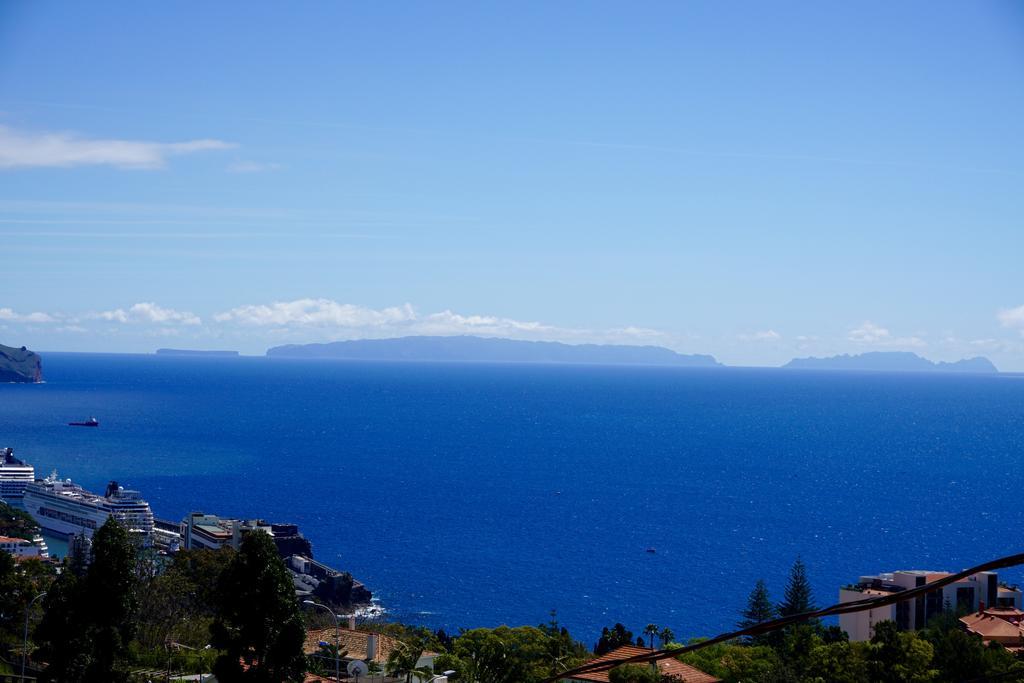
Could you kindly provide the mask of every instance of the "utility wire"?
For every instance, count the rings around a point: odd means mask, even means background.
[[[778,630],[790,625],[829,616],[859,612],[890,605],[924,595],[980,572],[997,570],[1024,564],[1024,553],[1019,553],[984,563],[915,588],[897,592],[890,595],[839,603],[826,608],[771,620],[743,629],[718,635],[709,639],[677,648],[654,650],[650,652],[623,658],[590,662],[547,679],[542,683],[552,683],[575,676],[605,671],[626,664],[643,664],[669,658],[742,637],[758,635]]]

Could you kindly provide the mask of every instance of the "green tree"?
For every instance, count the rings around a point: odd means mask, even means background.
[[[793,564],[782,602],[778,606],[778,614],[784,617],[796,615],[817,609],[815,605],[812,590],[806,572],[806,567],[801,558],[798,557]]]
[[[421,670],[417,665],[423,654],[424,650],[423,642],[418,641],[399,641],[398,646],[390,652],[384,669],[392,676],[405,678],[406,683],[411,683],[413,675]]]
[[[829,644],[822,644],[813,648],[808,656],[803,678],[808,683],[865,683],[869,680],[867,664],[864,658],[863,649],[860,645],[847,642],[834,642]]]
[[[748,597],[747,606],[741,613],[743,618],[737,625],[741,630],[772,620],[778,616],[776,608],[770,597],[766,583],[763,579],[759,579]],[[749,637],[748,642],[757,645],[766,645],[773,642],[772,634],[762,634]]]
[[[654,640],[657,635],[659,631],[659,626],[650,622],[644,629],[643,634],[649,637],[650,648],[654,650]]]
[[[553,677],[586,661],[590,656],[590,652],[584,644],[573,639],[567,629],[559,626],[557,619],[557,612],[553,609],[550,613],[551,618],[548,623],[537,627],[548,637],[548,656],[550,663],[548,674]]]
[[[549,651],[549,637],[540,629],[528,626],[512,628],[503,626],[493,629],[481,628],[463,632],[454,641],[454,654],[462,666],[454,667],[459,673],[459,679],[471,683],[533,683],[546,679],[550,668]]]
[[[223,683],[238,681],[260,681],[273,682],[301,680],[305,663],[303,644],[305,632],[290,576],[271,537],[263,532],[251,532],[246,535],[237,554],[219,577],[218,584],[217,616],[210,628],[213,646],[223,651],[214,665],[214,674]],[[250,667],[243,671],[242,661]]]
[[[29,513],[23,510],[15,508],[0,500],[0,536],[4,536],[30,540],[39,532],[39,527]]]
[[[93,536],[88,568],[83,576],[78,576],[69,562],[65,562],[63,571],[44,600],[44,617],[37,631],[37,639],[40,643],[41,658],[49,663],[43,680],[107,683],[126,680],[128,647],[133,635],[134,618],[137,602],[135,567],[136,563],[136,549],[126,529],[111,516]]]
[[[933,653],[932,645],[912,632],[900,632],[895,622],[887,620],[877,623],[874,628],[874,633],[867,651],[867,662],[870,680],[880,683],[923,683],[935,680],[939,672],[932,667]]]
[[[675,635],[673,631],[669,627],[665,627],[661,629],[658,635],[661,642],[662,649],[664,648],[674,641]]]
[[[600,656],[619,647],[627,645],[633,645],[634,639],[632,632],[626,629],[624,625],[620,623],[616,623],[610,630],[608,627],[603,628],[600,638],[594,648],[594,654]]]
[[[689,652],[677,657],[682,661],[700,670],[717,677],[726,682],[781,681],[786,679],[783,675],[784,668],[779,656],[773,648],[765,646],[740,645],[733,643],[720,643],[698,650]],[[692,639],[690,644],[699,642],[704,639]]]
[[[93,663],[82,598],[84,578],[78,577],[70,568],[69,562],[65,560],[62,571],[55,580],[43,600],[44,615],[35,633],[35,640],[40,646],[35,656],[49,664],[40,677],[42,681],[67,682],[85,680],[86,671]]]
[[[136,581],[136,548],[124,526],[111,516],[93,536],[90,563],[85,582],[85,607],[88,612],[94,662],[91,672],[99,680],[115,680],[110,676],[126,677],[125,671],[117,671],[127,651],[127,647],[133,635],[134,615],[137,604]]]
[[[144,572],[139,592],[140,602],[136,615],[136,631],[139,650],[152,653],[161,650],[168,639],[201,649],[209,642],[209,629],[216,611],[218,579],[235,555],[235,551],[229,548],[219,550],[182,550],[175,554],[172,561],[161,573],[151,576]]]

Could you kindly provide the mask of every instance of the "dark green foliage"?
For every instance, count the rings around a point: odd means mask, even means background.
[[[0,657],[7,659],[18,659],[22,650],[22,630],[26,609],[32,599],[48,589],[54,577],[54,571],[50,565],[34,559],[24,560],[19,563],[9,554],[0,551]],[[33,617],[38,617],[37,612],[40,608],[38,601],[33,608]]]
[[[186,592],[181,595],[188,609],[198,616],[210,617],[214,615],[218,602],[218,582],[221,575],[230,565],[237,554],[231,547],[226,547],[216,550],[203,549],[183,550],[176,553],[171,564],[164,574],[176,577],[186,586]]]
[[[741,614],[743,618],[736,626],[742,630],[776,618],[778,614],[775,605],[771,600],[767,586],[763,579],[759,579],[748,597],[747,606]],[[749,642],[756,645],[764,645],[769,644],[773,641],[772,634],[764,634],[750,637]]]
[[[661,646],[664,648],[674,641],[675,635],[673,631],[669,627],[665,627],[661,629],[658,635],[661,642]]]
[[[457,672],[459,681],[490,683],[536,683],[548,677],[550,670],[549,652],[550,645],[548,636],[542,629],[528,626],[513,628],[503,626],[493,629],[481,628],[463,632],[455,639],[452,656],[445,658],[441,666],[450,667]]]
[[[89,541],[83,532],[69,542],[69,553],[66,563],[67,569],[80,578],[84,578],[88,570],[89,560],[89,556],[86,549],[91,541]]]
[[[644,629],[643,634],[649,638],[649,646],[652,650],[654,647],[654,640],[657,635],[659,631],[659,626],[650,622]]]
[[[133,617],[137,603],[135,574],[136,560],[136,549],[126,529],[110,517],[107,522],[94,534],[90,564],[85,583],[86,597],[96,671],[105,673],[114,671],[118,660],[122,657],[133,634]]]
[[[778,614],[784,617],[804,613],[816,609],[810,584],[806,572],[806,566],[799,557],[794,562],[785,591],[783,600],[778,607]]]
[[[547,637],[547,656],[550,662],[548,673],[553,676],[583,663],[589,658],[590,654],[585,645],[573,639],[567,629],[560,626],[557,620],[557,612],[552,609],[550,621],[546,624],[538,627]]]
[[[752,646],[733,643],[720,643],[706,648],[685,654],[679,657],[681,661],[728,682],[737,681],[778,681],[785,679],[779,676],[783,669],[780,658],[773,648],[765,646]],[[693,639],[691,643],[698,642],[702,639]]]
[[[616,623],[610,630],[607,626],[603,629],[599,640],[594,647],[594,654],[600,656],[610,651],[622,646],[634,644],[634,637],[631,631],[627,630],[625,626],[620,623]]]
[[[880,683],[915,683],[936,680],[938,672],[932,668],[933,650],[931,644],[912,633],[899,631],[894,621],[882,621],[875,625],[874,633],[867,651],[867,663],[870,680]]]
[[[416,640],[402,641],[389,655],[384,668],[389,675],[404,679],[406,683],[411,683],[413,675],[418,672],[417,663],[422,656],[425,648],[422,641]]]
[[[804,680],[825,683],[863,683],[867,681],[867,665],[863,656],[864,645],[840,641],[820,644],[811,649],[804,665]]]
[[[44,601],[45,615],[37,631],[36,639],[40,644],[40,657],[49,663],[43,680],[62,681],[106,682],[125,680],[128,644],[132,637],[137,600],[135,575],[136,551],[127,531],[111,517],[94,535],[90,563],[83,576],[78,576],[65,562],[65,570],[52,586]]]
[[[84,680],[85,673],[92,661],[86,627],[81,583],[85,581],[70,570],[66,561],[64,569],[51,586],[43,602],[44,616],[35,633],[35,640],[40,645],[35,657],[48,663],[48,667],[40,678],[44,681],[60,681],[67,682]]]
[[[39,533],[39,528],[31,516],[23,510],[13,508],[0,500],[0,536],[32,540],[33,536]]]
[[[219,578],[217,599],[218,615],[210,629],[213,646],[223,651],[214,667],[214,673],[221,683],[237,681],[258,681],[275,682],[301,680],[306,661],[302,651],[305,632],[290,576],[270,536],[259,531],[246,535],[237,554]],[[243,671],[242,660],[250,667]]]

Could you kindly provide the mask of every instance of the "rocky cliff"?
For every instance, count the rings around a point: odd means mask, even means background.
[[[18,348],[0,345],[0,382],[38,383],[43,380],[41,357],[23,346]]]

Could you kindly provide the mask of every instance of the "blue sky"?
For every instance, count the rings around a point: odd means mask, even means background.
[[[277,343],[425,333],[658,344],[739,364],[776,364],[797,356],[905,348],[938,360],[985,354],[1006,370],[1024,370],[1024,224],[1024,9],[1016,2],[556,3],[5,3],[0,6],[0,224],[4,273],[0,286],[0,342],[51,350],[149,351],[160,346],[230,348],[257,354]]]

